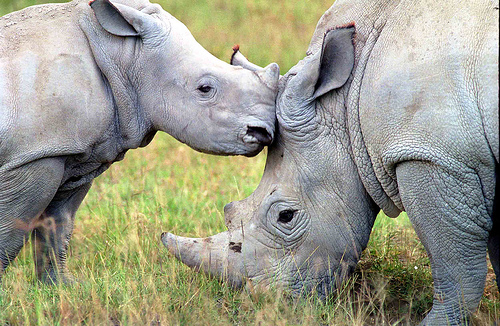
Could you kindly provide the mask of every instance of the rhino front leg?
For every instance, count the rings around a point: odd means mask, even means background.
[[[434,283],[434,299],[432,309],[421,324],[428,325],[462,325],[468,323],[469,314],[477,308],[483,292],[487,270],[486,255],[488,237],[492,222],[487,211],[479,177],[473,170],[457,166],[447,169],[429,162],[409,161],[397,166],[397,179],[402,202],[415,229],[427,252],[430,259]]]
[[[91,186],[90,183],[71,191],[62,192],[57,194],[42,215],[38,224],[32,233],[32,237],[34,256],[38,278],[43,282],[52,283],[71,283],[73,278],[67,270],[66,263],[68,246],[72,234],[74,223],[74,219],[76,212]]]
[[[28,237],[30,232],[37,223],[38,219],[51,201],[56,193],[61,181],[64,170],[64,163],[60,160],[56,158],[42,159],[29,163],[17,168],[8,169],[4,167],[0,171],[0,277],[11,262],[15,259]]]

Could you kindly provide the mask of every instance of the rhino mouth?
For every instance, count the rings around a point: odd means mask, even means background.
[[[243,141],[246,143],[256,143],[265,146],[267,146],[271,144],[273,140],[273,136],[272,135],[266,128],[262,127],[252,126],[248,126],[247,131],[244,137],[243,136]]]

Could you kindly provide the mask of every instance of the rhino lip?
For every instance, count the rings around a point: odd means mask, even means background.
[[[264,146],[267,146],[271,144],[273,140],[271,133],[269,133],[267,129],[263,127],[249,126],[248,125],[246,134],[243,138],[244,143],[256,143],[260,144]]]

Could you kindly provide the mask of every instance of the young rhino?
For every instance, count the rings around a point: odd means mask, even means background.
[[[203,240],[178,237],[168,233],[161,237],[167,248],[189,266],[198,267],[240,285],[244,277],[263,286],[275,283],[297,292],[315,290],[322,295],[332,292],[354,268],[368,242],[375,218],[380,209],[393,218],[406,211],[430,258],[434,282],[435,297],[432,309],[422,323],[428,325],[457,325],[466,323],[470,312],[475,310],[482,296],[487,270],[486,260],[487,248],[498,279],[500,271],[499,258],[498,194],[497,171],[499,162],[498,89],[498,6],[489,1],[411,1],[369,0],[370,5],[362,1],[338,0],[320,20],[306,58],[290,70],[281,80],[277,102],[278,131],[275,143],[270,147],[265,171],[261,183],[249,198],[229,204],[224,209],[228,231]],[[356,36],[353,44],[354,27],[352,21],[356,21]]]
[[[114,162],[122,159],[127,150],[147,145],[159,129],[200,151],[226,155],[255,155],[273,140],[275,121],[275,100],[280,69],[274,63],[263,69],[246,69],[229,65],[215,58],[198,44],[185,26],[157,5],[144,0],[90,1],[76,0],[70,3],[35,6],[0,18],[0,275],[16,256],[30,232],[35,244],[39,278],[54,282],[67,280],[65,259],[75,213],[90,187],[92,180],[103,172]]]

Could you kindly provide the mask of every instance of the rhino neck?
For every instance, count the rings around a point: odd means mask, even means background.
[[[118,142],[119,147],[123,150],[146,146],[152,139],[156,131],[153,127],[153,125],[142,106],[136,87],[132,83],[128,77],[123,78],[122,76],[110,75],[112,76],[105,76],[105,83],[107,88],[107,92],[113,105],[114,123],[113,127],[115,136]]]
[[[113,112],[113,124],[108,132],[113,135],[117,150],[119,152],[147,145],[152,139],[151,135],[155,131],[148,115],[141,103],[139,88],[137,82],[139,75],[134,66],[142,67],[136,64],[138,58],[132,55],[137,41],[131,37],[123,39],[118,37],[112,37],[102,29],[96,20],[95,16],[87,2],[83,1],[78,7],[78,12],[75,16],[78,21],[79,26],[86,38],[97,68],[101,74],[102,81],[106,90],[106,95]]]
[[[360,123],[359,108],[360,91],[362,86],[364,73],[372,51],[392,12],[400,1],[392,1],[382,0],[366,2],[362,1],[355,2],[339,0],[323,15],[319,22],[307,53],[312,53],[318,50],[321,45],[322,36],[326,30],[347,24],[355,21],[356,32],[355,41],[355,64],[350,79],[343,88],[336,96],[343,96],[336,101],[342,103],[345,110],[345,132],[349,141],[349,146],[352,157],[364,187],[377,206],[388,216],[395,217],[402,211],[402,207],[394,194],[397,188],[390,178],[382,178],[376,173],[365,143]]]
[[[397,217],[403,209],[399,200],[392,200],[400,197],[393,192],[398,190],[395,181],[387,177],[381,178],[381,175],[375,172],[374,165],[366,147],[360,122],[359,106],[360,92],[363,81],[364,72],[372,50],[380,34],[381,26],[380,29],[374,28],[370,34],[358,58],[350,85],[345,104],[347,117],[347,128],[351,144],[353,154],[353,158],[365,188],[374,201],[384,212],[388,216],[393,217]]]

